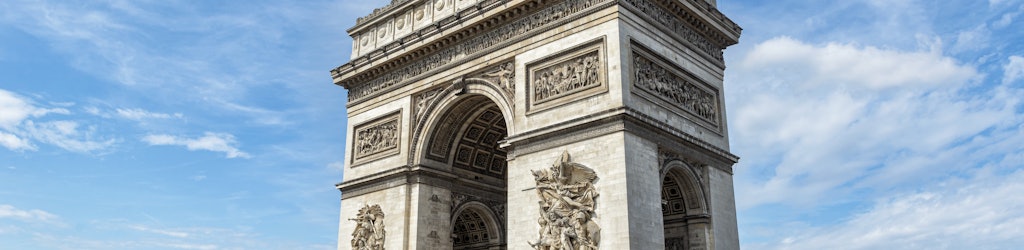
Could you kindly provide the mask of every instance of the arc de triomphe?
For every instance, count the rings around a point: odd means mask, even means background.
[[[348,32],[353,39],[351,61],[331,71],[335,83],[348,89],[348,111],[344,181],[336,186],[342,193],[339,249],[739,249],[731,168],[739,158],[730,153],[723,94],[723,49],[738,42],[741,28],[717,10],[715,0],[395,0],[358,21]]]

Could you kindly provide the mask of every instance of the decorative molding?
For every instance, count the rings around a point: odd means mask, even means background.
[[[721,129],[720,95],[717,89],[701,81],[676,65],[658,55],[643,49],[641,45],[633,43],[632,57],[633,71],[632,86],[636,89],[642,90],[668,103],[673,107],[691,115],[717,131]]]
[[[379,205],[367,205],[358,211],[357,217],[349,220],[356,222],[356,227],[352,235],[351,245],[353,250],[383,250],[384,246],[386,233],[384,226],[384,214]]]
[[[553,107],[571,100],[578,100],[582,97],[604,92],[607,88],[607,80],[604,38],[603,37],[595,41],[556,54],[526,65],[529,98],[527,107],[529,111],[535,111],[541,109]]]
[[[488,22],[482,22],[479,27],[468,29],[474,31],[489,26],[494,22],[505,23],[501,21],[508,16],[519,17],[503,25],[467,39],[457,39],[455,34],[450,39],[445,39],[430,46],[424,46],[422,51],[411,53],[413,55],[430,54],[396,68],[384,66],[341,80],[340,84],[348,88],[349,102],[357,102],[374,95],[394,89],[403,83],[412,80],[424,73],[448,64],[457,60],[469,57],[473,54],[499,45],[550,24],[564,20],[569,16],[583,12],[601,3],[609,2],[611,0],[565,0],[548,6],[535,12],[513,11],[507,15],[497,15]],[[340,77],[340,67],[331,71],[335,78]],[[461,38],[472,34],[463,32],[456,35]],[[517,13],[531,13],[524,16]],[[401,60],[405,62],[411,60]]]
[[[356,19],[356,25],[361,25],[367,23],[368,21],[380,16],[396,8],[400,5],[409,2],[416,0],[392,0],[389,4],[383,7],[374,9],[371,13],[365,16]]]
[[[719,63],[724,63],[723,56],[723,49],[738,42],[718,31],[711,25],[701,20],[693,10],[689,10],[676,0],[623,0],[627,7],[634,9],[639,15],[648,17],[653,22],[666,28],[670,34],[691,45],[697,50],[710,57]],[[727,29],[731,29],[738,35],[740,27],[713,8],[709,8],[719,15],[713,15],[725,24]],[[695,2],[690,0],[691,4]]]
[[[528,243],[536,249],[577,249],[594,250],[598,249],[601,229],[593,219],[595,217],[596,199],[599,195],[594,185],[598,178],[594,170],[581,164],[572,162],[567,150],[550,168],[537,171],[531,171],[536,182],[536,188],[540,201],[540,217],[538,221],[540,228],[538,241]]]
[[[353,137],[353,165],[359,164],[397,154],[399,149],[401,130],[401,125],[400,110],[373,120],[360,125],[355,126]]]

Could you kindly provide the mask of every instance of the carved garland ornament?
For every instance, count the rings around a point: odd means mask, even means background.
[[[539,239],[535,242],[530,242],[531,246],[539,250],[593,250],[598,248],[600,237],[600,228],[594,220],[595,214],[596,200],[598,194],[594,184],[598,179],[594,170],[578,163],[572,162],[568,152],[564,152],[561,158],[548,169],[537,171],[532,171],[536,182],[536,189],[540,198]]]
[[[383,250],[385,241],[384,214],[379,205],[367,205],[358,211],[357,217],[349,220],[356,222],[356,228],[352,234],[353,238],[351,244],[353,250]]]
[[[364,125],[356,126],[354,137],[354,162],[358,163],[380,158],[397,152],[399,142],[400,128],[399,113],[395,113]]]

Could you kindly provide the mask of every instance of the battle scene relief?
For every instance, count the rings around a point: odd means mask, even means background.
[[[550,168],[532,172],[535,177],[537,194],[540,198],[539,239],[535,242],[530,242],[531,246],[539,250],[589,250],[598,249],[601,227],[594,221],[596,202],[598,194],[594,185],[598,178],[595,171],[581,164],[572,162],[568,152],[564,152],[560,159],[553,164]]]
[[[384,214],[379,205],[366,205],[364,208],[360,209],[356,217],[348,220],[356,222],[356,227],[352,235],[351,245],[353,250],[383,250],[385,241]]]
[[[605,76],[605,61],[603,51],[603,40],[578,49],[571,49],[570,52],[543,59],[539,62],[532,63],[527,66],[528,75],[529,107],[535,109],[554,106],[563,101],[580,99],[568,97],[583,97],[588,94],[593,94],[603,90],[607,87]]]
[[[395,113],[382,119],[379,119],[368,124],[357,126],[353,135],[355,140],[353,152],[355,162],[359,163],[380,158],[397,152],[398,148],[400,132],[399,113]]]
[[[685,77],[676,72],[683,71],[675,67],[669,68],[658,62],[646,53],[634,51],[633,56],[633,70],[634,76],[633,83],[634,87],[650,93],[680,109],[684,110],[717,127],[720,115],[719,100],[717,91],[713,91],[708,87],[698,86],[707,84],[699,83],[691,77]]]

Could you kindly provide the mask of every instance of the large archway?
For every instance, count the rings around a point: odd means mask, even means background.
[[[480,94],[471,94],[460,96],[452,95],[449,103],[436,121],[430,132],[424,149],[424,160],[438,168],[446,170],[453,176],[450,188],[452,199],[450,216],[452,249],[504,249],[506,244],[505,233],[505,218],[504,213],[507,200],[507,167],[508,151],[499,144],[508,136],[508,125],[500,108],[492,99]]]

